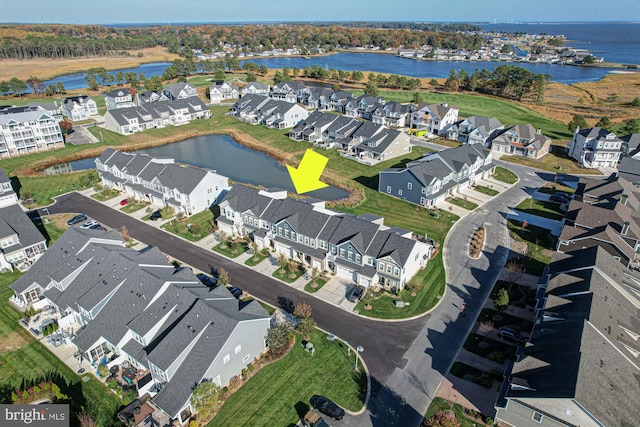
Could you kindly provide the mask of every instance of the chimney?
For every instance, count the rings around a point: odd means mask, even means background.
[[[622,228],[621,235],[627,235],[628,230],[630,225],[629,221],[625,221]]]
[[[537,131],[538,134],[541,134],[541,128],[538,128]]]

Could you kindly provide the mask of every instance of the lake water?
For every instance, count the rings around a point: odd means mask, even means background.
[[[291,192],[295,192],[287,169],[270,156],[243,146],[227,135],[208,135],[188,139],[174,143],[136,151],[136,153],[145,153],[155,157],[172,157],[178,162],[214,170],[234,181],[263,186],[281,188]],[[349,192],[333,186],[305,194],[324,200],[335,200],[347,197]],[[74,170],[90,169],[95,167],[95,158],[91,158],[55,166],[59,173]],[[55,169],[51,169],[50,173],[55,173]]]

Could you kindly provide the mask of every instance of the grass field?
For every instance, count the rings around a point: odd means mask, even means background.
[[[209,210],[205,210],[205,211],[195,214],[189,217],[185,217],[181,220],[173,220],[162,225],[161,228],[165,230],[178,235],[190,241],[194,242],[200,240],[208,235],[211,226],[210,222],[213,218],[213,213]]]
[[[478,185],[477,185],[472,188],[476,191],[490,196],[494,196],[500,193],[499,192],[499,191],[484,186]]]
[[[321,394],[331,399],[341,406],[352,411],[357,411],[362,407],[366,390],[366,381],[363,375],[359,375],[354,372],[354,351],[348,356],[346,346],[338,340],[329,341],[324,333],[315,330],[310,339],[316,349],[314,357],[310,355],[302,348],[300,335],[296,335],[297,341],[289,354],[284,359],[263,368],[225,402],[220,411],[207,427],[246,426],[285,426],[294,425],[304,414],[309,406],[309,399],[314,394]]]
[[[497,180],[510,184],[517,182],[518,178],[514,173],[502,167],[499,166],[495,168],[494,178]]]
[[[53,203],[53,198],[62,194],[72,191],[79,190],[93,186],[98,179],[96,170],[89,170],[87,171],[80,171],[67,174],[40,176],[28,176],[17,178],[12,178],[14,189],[19,188],[18,194],[22,197],[28,193],[35,199],[34,204],[27,204],[26,207],[31,208],[38,206],[46,206]],[[1,168],[3,163],[0,163]]]
[[[465,408],[461,405],[446,400],[440,397],[436,397],[432,402],[424,419],[429,419],[437,411],[441,412],[444,411],[452,411],[455,415],[460,427],[477,427],[480,422],[476,419],[465,416]],[[487,418],[487,425],[493,425]],[[482,418],[484,421],[484,417],[478,415],[478,419]]]
[[[467,200],[465,202],[464,198],[456,197],[452,197],[445,200],[447,201],[447,202],[465,209],[469,210],[473,210],[477,208],[479,206],[475,203]]]
[[[536,160],[515,156],[502,156],[501,159],[508,162],[545,170],[557,173],[574,174],[582,174],[603,175],[596,169],[591,169],[582,167],[573,159],[566,154],[564,147],[554,144],[552,144],[550,153],[540,159]]]
[[[557,192],[564,192],[568,194],[568,195],[572,195],[576,190],[572,187],[571,187],[557,183],[556,184],[552,183],[546,183],[537,190],[542,193],[553,194]]]
[[[540,276],[543,272],[544,268],[550,261],[551,253],[554,249],[550,236],[549,230],[529,224],[524,228],[520,222],[509,219],[507,225],[511,237],[518,241],[528,244],[528,255],[520,257],[520,262],[526,266],[527,273]]]
[[[530,214],[560,221],[564,216],[564,211],[560,210],[560,205],[557,203],[538,200],[532,198],[528,198],[515,207],[514,209]]]

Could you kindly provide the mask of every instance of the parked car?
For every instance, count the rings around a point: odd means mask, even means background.
[[[201,282],[203,285],[211,287],[216,285],[217,279],[213,278],[212,277],[202,273],[201,273],[197,275],[197,277]]]
[[[106,228],[102,227],[99,223],[95,223],[97,224],[94,224],[87,228],[91,229],[100,230],[106,231]]]
[[[350,290],[347,296],[347,299],[352,302],[358,302],[364,293],[365,290],[363,286],[358,285],[354,285]]]
[[[304,427],[330,427],[320,416],[317,412],[312,409],[310,409],[305,415],[301,421]]]
[[[90,220],[81,225],[80,228],[84,228],[87,229],[97,225],[99,226],[99,223],[95,220]]]
[[[560,203],[566,203],[570,200],[567,198],[565,198],[556,194],[550,196],[550,201]]]
[[[81,213],[73,217],[67,221],[67,225],[70,226],[74,225],[76,224],[87,220],[87,216],[86,215]]]
[[[499,330],[498,334],[501,338],[521,344],[525,341],[524,340],[520,335],[520,334],[513,329],[511,328],[505,327],[501,327]]]
[[[243,292],[242,290],[236,287],[232,286],[231,286],[228,288],[232,294],[235,298],[239,298],[242,296]]]
[[[158,219],[162,218],[162,215],[160,210],[157,210],[150,215],[149,219],[154,221]]]
[[[311,406],[315,409],[325,414],[336,420],[340,420],[344,417],[345,411],[331,400],[321,395],[313,395],[310,400]]]
[[[128,205],[129,201],[128,203],[128,199],[124,199],[120,201],[120,205],[123,206],[124,206]]]

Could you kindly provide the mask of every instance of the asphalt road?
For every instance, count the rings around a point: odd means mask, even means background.
[[[281,306],[282,301],[303,302],[310,304],[319,327],[349,341],[353,347],[364,346],[362,356],[371,372],[372,394],[366,413],[357,417],[347,416],[335,425],[352,426],[418,426],[437,391],[438,387],[454,361],[476,317],[489,294],[504,263],[507,252],[506,241],[506,220],[509,209],[534,192],[536,187],[553,178],[553,174],[533,173],[531,168],[509,165],[509,169],[520,176],[519,182],[455,224],[443,246],[445,264],[447,268],[447,290],[443,300],[435,311],[421,318],[402,322],[388,322],[374,321],[352,314],[289,286],[146,224],[123,213],[113,210],[90,198],[74,193],[61,196],[50,209],[51,213],[83,212],[110,227],[118,229],[124,224],[133,238],[146,244],[159,247],[162,251],[203,271],[222,267],[228,271],[234,284],[258,298],[276,306]],[[487,235],[483,255],[477,260],[468,259],[466,245],[474,230],[483,223],[486,227]],[[467,316],[460,316],[460,308],[464,302],[468,305]]]

